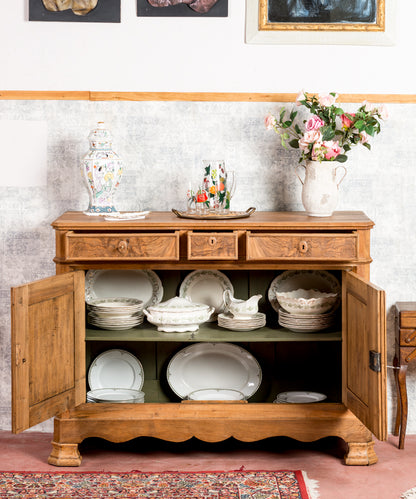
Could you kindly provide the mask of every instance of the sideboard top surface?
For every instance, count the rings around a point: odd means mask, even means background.
[[[200,220],[179,218],[172,212],[165,211],[163,212],[153,211],[143,219],[133,220],[105,220],[105,216],[90,216],[81,212],[67,211],[52,223],[52,227],[57,230],[126,230],[155,229],[166,230],[170,229],[177,230],[185,229],[212,230],[236,230],[240,229],[251,230],[260,230],[270,228],[277,230],[347,230],[372,228],[375,224],[362,211],[339,211],[328,217],[308,217],[305,212],[273,212],[269,211],[257,212],[246,218],[221,220]]]

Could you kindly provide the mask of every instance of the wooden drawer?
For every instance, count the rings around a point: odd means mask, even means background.
[[[357,236],[355,233],[349,234],[309,234],[305,233],[293,234],[281,233],[277,234],[269,233],[257,233],[247,232],[247,260],[281,260],[306,259],[334,261],[354,260],[357,256]]]
[[[187,239],[187,254],[188,260],[238,260],[238,232],[230,232],[226,233],[218,232],[203,233],[189,231]]]
[[[404,329],[400,328],[399,331],[399,344],[402,346],[412,346],[416,347],[416,329]]]
[[[416,328],[416,311],[412,312],[402,312],[399,316],[399,326],[402,328]]]
[[[65,250],[66,259],[73,261],[88,260],[154,260],[158,261],[167,260],[179,260],[179,231],[169,233],[124,233],[115,234],[101,233],[89,234],[67,233],[66,237]]]
[[[399,357],[399,361],[401,365],[403,365],[407,364],[415,359],[416,359],[416,349],[413,347],[402,347],[400,348]]]

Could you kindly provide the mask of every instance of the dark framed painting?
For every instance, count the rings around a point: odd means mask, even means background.
[[[246,0],[247,5],[246,14],[246,43],[301,43],[383,45],[393,45],[394,24],[392,21],[394,0]]]
[[[120,23],[120,0],[29,0],[29,21],[47,21],[70,22],[89,22],[112,23]]]
[[[147,17],[228,17],[228,0],[137,0],[137,15]]]

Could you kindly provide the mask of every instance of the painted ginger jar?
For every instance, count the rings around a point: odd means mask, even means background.
[[[89,193],[89,204],[88,209],[84,212],[88,215],[104,215],[110,213],[117,213],[113,200],[114,194],[119,185],[123,170],[121,158],[112,150],[112,135],[105,127],[103,122],[98,122],[97,127],[91,131],[88,137],[90,144],[90,149],[87,154],[83,157],[81,164],[81,171]]]

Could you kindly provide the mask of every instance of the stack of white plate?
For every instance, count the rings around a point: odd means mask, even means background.
[[[281,326],[295,332],[314,332],[327,329],[335,323],[336,319],[336,310],[321,314],[297,314],[289,313],[279,308],[278,315],[278,321]]]
[[[103,329],[114,330],[121,330],[133,328],[143,322],[143,301],[135,298],[108,298],[104,299],[90,300],[87,304],[88,314],[87,318],[89,323]]]
[[[236,319],[233,315],[226,313],[220,313],[218,316],[218,326],[231,330],[238,331],[248,331],[257,329],[265,326],[266,322],[266,314],[258,312],[249,318],[243,319]]]
[[[137,390],[121,388],[105,388],[101,389],[90,390],[87,394],[87,402],[92,403],[144,403],[144,392]]]

